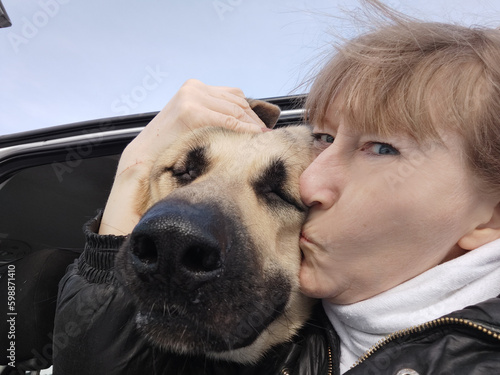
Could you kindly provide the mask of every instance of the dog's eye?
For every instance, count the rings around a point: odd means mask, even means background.
[[[181,160],[174,164],[173,166],[165,168],[165,172],[170,172],[171,174],[176,180],[180,185],[186,185],[192,182],[206,171],[208,167],[208,163],[205,152],[205,148],[200,147],[190,150],[186,155],[184,160]]]
[[[282,191],[279,187],[275,186],[266,186],[262,191],[263,194],[270,200],[280,200],[293,205],[294,204],[284,191]]]
[[[283,161],[278,159],[273,162],[266,168],[258,179],[254,181],[253,186],[257,195],[265,199],[271,206],[287,204],[292,206],[302,212],[306,210],[305,206],[291,195],[284,188],[287,178],[287,174],[285,165]]]
[[[180,168],[173,168],[171,171],[172,175],[179,183],[183,185],[191,182],[197,178],[200,174],[198,170],[194,169]]]
[[[262,188],[261,192],[269,203],[274,204],[282,204],[284,203],[292,206],[298,210],[302,212],[306,210],[305,206],[300,202],[295,199],[290,195],[286,191],[282,190],[280,186],[275,186],[271,185]]]

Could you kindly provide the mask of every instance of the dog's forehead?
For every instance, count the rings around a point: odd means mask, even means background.
[[[293,126],[295,127],[281,128],[271,131],[266,132],[259,134],[254,137],[254,141],[258,143],[263,145],[263,147],[267,147],[271,145],[280,145],[283,147],[305,147],[309,145],[310,141],[310,133],[307,127],[303,127]]]
[[[310,162],[312,139],[310,127],[305,126],[293,126],[260,133],[239,132],[219,127],[209,127],[195,130],[183,136],[160,156],[156,163],[156,174],[161,175],[165,166],[173,166],[179,163],[183,164],[187,162],[195,163],[202,162],[206,165],[222,167],[226,168],[233,164],[243,169],[244,165],[255,165],[256,161],[263,161],[278,158],[282,160],[293,159],[298,164]],[[203,155],[202,159],[193,155]]]
[[[241,158],[249,158],[256,157],[260,155],[279,155],[283,157],[289,156],[301,151],[309,149],[311,142],[310,130],[307,127],[296,127],[282,128],[266,132],[255,133],[224,134],[214,138],[212,143],[209,148],[215,151],[227,151],[238,154]]]

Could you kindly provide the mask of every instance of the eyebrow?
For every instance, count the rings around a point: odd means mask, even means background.
[[[332,117],[325,114],[325,115],[322,122],[317,121],[311,125],[314,127],[320,128],[322,130],[330,130],[337,131],[341,124],[339,120],[338,122],[337,119],[332,119]]]

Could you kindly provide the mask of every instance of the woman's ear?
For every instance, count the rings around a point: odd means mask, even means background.
[[[473,250],[481,246],[500,238],[500,202],[492,209],[490,220],[486,223],[482,224],[478,226],[474,229],[463,236],[457,243],[459,247],[465,250]]]

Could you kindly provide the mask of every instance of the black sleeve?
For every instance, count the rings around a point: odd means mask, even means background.
[[[86,246],[82,254],[67,270],[59,285],[53,342],[53,375],[106,374],[154,374],[154,351],[144,338],[138,334],[134,320],[135,310],[122,287],[117,282],[113,273],[115,255],[126,237],[118,236],[103,236],[96,234],[100,221],[100,214],[85,225]]]

